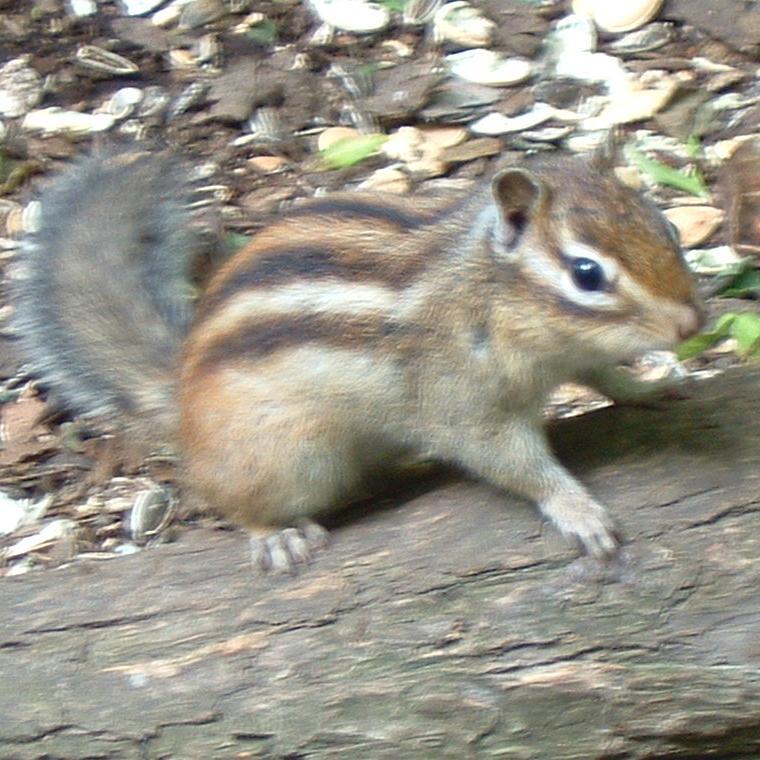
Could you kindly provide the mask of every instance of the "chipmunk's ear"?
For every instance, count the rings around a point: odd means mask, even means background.
[[[492,180],[492,191],[499,215],[494,234],[494,243],[506,253],[515,246],[528,226],[548,201],[548,189],[544,183],[528,170],[519,168],[511,168],[500,171]]]

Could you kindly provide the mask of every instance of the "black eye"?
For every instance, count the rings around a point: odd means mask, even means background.
[[[573,259],[571,263],[571,271],[574,283],[582,290],[589,291],[599,291],[605,288],[607,283],[603,269],[597,262],[590,259],[581,257]]]

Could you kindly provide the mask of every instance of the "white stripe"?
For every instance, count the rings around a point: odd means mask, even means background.
[[[217,328],[226,332],[230,330],[239,322],[259,317],[278,317],[288,315],[366,315],[396,313],[404,297],[399,292],[380,286],[337,281],[300,281],[273,288],[253,288],[242,292],[231,299],[205,322],[204,329],[213,334]]]

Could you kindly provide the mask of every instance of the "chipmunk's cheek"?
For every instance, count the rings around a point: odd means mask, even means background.
[[[611,317],[606,329],[599,333],[599,338],[603,344],[601,348],[610,358],[619,361],[631,361],[646,351],[669,349],[673,345],[670,334],[664,333],[659,322],[652,313],[644,313],[638,309],[627,308],[621,310],[615,317]]]
[[[648,313],[640,313],[629,317],[626,323],[627,335],[623,342],[625,347],[630,356],[634,357],[651,350],[666,350],[672,348],[673,344],[671,330],[663,330],[663,326],[654,314]]]
[[[596,325],[592,326],[585,332],[584,345],[580,350],[587,352],[590,357],[604,357],[605,361],[622,362],[632,360],[646,350],[652,339],[642,328],[637,319],[630,315],[610,315],[606,317],[603,327]]]
[[[625,332],[620,338],[620,359],[626,361],[634,359],[646,351],[664,349],[663,338],[644,321],[633,317],[627,321]]]

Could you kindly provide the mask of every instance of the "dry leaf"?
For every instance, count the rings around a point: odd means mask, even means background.
[[[29,396],[23,396],[15,402],[4,404],[0,411],[0,438],[3,447],[0,451],[0,465],[14,464],[40,455],[56,447],[53,441],[46,434],[46,430],[39,422],[47,408],[45,403],[35,397]]]
[[[665,211],[665,216],[677,227],[682,245],[687,248],[691,248],[708,240],[722,222],[724,215],[721,210],[713,207],[701,205],[684,206],[674,207]]]

